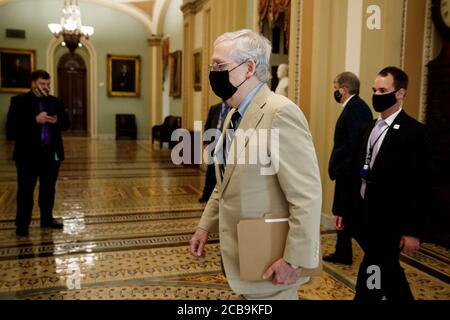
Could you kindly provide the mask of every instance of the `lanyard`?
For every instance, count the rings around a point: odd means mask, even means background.
[[[374,144],[370,144],[370,136],[369,139],[369,151],[366,157],[366,159],[364,167],[369,166],[372,158],[373,152],[373,150],[375,146],[379,140],[383,135],[390,127],[389,124],[379,135],[373,143]]]

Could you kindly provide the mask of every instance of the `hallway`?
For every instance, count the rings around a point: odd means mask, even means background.
[[[14,164],[10,159],[12,145],[0,140],[0,299],[239,299],[229,287],[221,272],[218,236],[212,234],[205,259],[197,260],[188,253],[188,242],[196,226],[204,205],[197,202],[205,179],[201,170],[172,165],[170,152],[146,141],[107,141],[71,137],[65,139],[66,159],[61,168],[56,197],[55,216],[64,220],[64,229],[53,231],[39,229],[39,214],[36,202],[29,238],[16,237],[14,224],[15,212],[16,177]],[[432,244],[424,244],[418,254],[402,255],[402,261],[416,299],[450,300],[450,251]],[[361,257],[361,251],[354,242],[356,262],[351,266],[335,265],[324,262],[323,276],[314,279],[299,290],[299,298],[304,299],[353,299],[357,268]],[[322,239],[324,256],[334,250],[335,236],[333,232],[323,232]]]

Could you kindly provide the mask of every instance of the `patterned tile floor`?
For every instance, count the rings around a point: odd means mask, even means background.
[[[207,249],[206,259],[198,260],[188,254],[188,243],[204,206],[196,201],[202,189],[204,176],[199,169],[172,165],[169,152],[144,141],[96,141],[85,138],[66,138],[67,160],[63,163],[57,188],[55,215],[64,220],[64,229],[57,231],[40,230],[38,223],[39,212],[35,208],[29,238],[16,237],[14,228],[16,181],[14,164],[10,159],[12,144],[0,140],[0,299],[239,299],[230,289],[221,271],[218,236],[213,234]],[[432,244],[424,244],[419,253],[402,256],[402,263],[417,299],[450,300],[450,251]],[[351,267],[324,263],[324,271],[321,277],[315,278],[299,290],[299,298],[304,299],[333,300],[348,300],[353,298],[357,267],[362,257],[360,249],[354,242],[355,262]],[[322,236],[324,254],[332,253],[335,240],[335,234],[325,232]]]

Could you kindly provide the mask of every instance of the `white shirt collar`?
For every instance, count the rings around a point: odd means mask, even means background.
[[[342,104],[343,108],[345,108],[348,103],[355,95],[356,94],[352,95]]]
[[[389,118],[384,119],[385,123],[389,126],[391,126],[395,119],[402,110],[402,107],[400,107],[398,111],[388,117]],[[380,116],[379,116],[377,121],[384,120],[381,117],[381,113]]]

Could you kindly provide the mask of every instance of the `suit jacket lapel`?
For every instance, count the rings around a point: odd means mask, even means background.
[[[256,129],[263,116],[263,112],[260,110],[265,106],[268,96],[272,93],[267,85],[263,85],[251,102],[240,123],[238,130],[243,130],[244,132],[250,129]],[[227,163],[224,174],[220,193],[222,194],[226,187],[236,167],[236,162],[240,155],[245,149],[252,135],[246,137],[245,143],[238,146],[239,150],[234,151],[235,149],[236,139],[233,138],[229,153],[227,159]],[[224,136],[225,128],[228,128],[231,120],[231,114],[230,114],[225,124],[222,136]],[[222,150],[223,148],[223,140],[222,142]]]
[[[395,119],[394,121],[387,131],[386,135],[379,150],[375,160],[373,166],[372,170],[375,170],[377,165],[378,164],[380,159],[383,159],[383,155],[392,143],[397,137],[401,129],[401,126],[396,129],[395,128],[396,125],[400,125],[402,122],[404,118],[404,111],[402,110]]]
[[[361,165],[361,169],[364,164],[366,159],[367,153],[367,148],[369,141],[370,135],[376,123],[376,120],[373,120],[370,126],[368,126],[367,130],[365,130],[363,138],[363,143],[360,154],[359,162]]]

